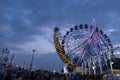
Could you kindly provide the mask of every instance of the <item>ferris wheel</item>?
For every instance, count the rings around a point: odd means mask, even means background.
[[[66,33],[63,37],[61,34],[59,28],[56,27],[54,31],[54,42],[56,50],[57,50],[58,54],[63,61],[65,63],[71,66],[70,67],[70,68],[75,69],[75,67],[80,67],[82,72],[86,73],[84,74],[90,73],[88,74],[97,73],[101,73],[102,75],[103,71],[105,71],[110,69],[110,65],[109,61],[113,56],[113,44],[112,46],[111,41],[107,35],[108,34],[104,34],[102,30],[100,30],[96,27],[95,26],[86,24],[84,25],[81,24],[81,25],[70,28],[70,30],[66,32]]]

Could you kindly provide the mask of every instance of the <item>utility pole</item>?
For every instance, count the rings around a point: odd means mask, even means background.
[[[33,62],[34,54],[36,50],[32,50],[33,52],[31,61],[30,66],[30,71],[32,68]]]

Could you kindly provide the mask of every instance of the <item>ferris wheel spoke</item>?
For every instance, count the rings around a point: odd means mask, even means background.
[[[81,61],[87,50],[89,46],[88,44],[85,49],[84,47],[83,53],[82,51],[81,58],[79,55],[79,58],[77,62],[78,65],[79,61]]]
[[[85,47],[85,45],[88,40],[87,40],[83,42],[83,44],[78,45],[78,46],[71,50],[70,48],[70,51],[65,55],[69,55],[68,54],[73,52],[74,51],[78,48],[80,48],[80,46],[84,45]],[[68,45],[67,44],[67,46],[68,46]],[[69,50],[69,47],[68,48]]]

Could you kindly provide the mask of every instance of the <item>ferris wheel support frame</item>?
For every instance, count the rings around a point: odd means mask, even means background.
[[[112,80],[114,80],[114,76],[113,69],[113,65],[112,67],[113,62],[111,60],[112,57],[110,56],[112,55],[110,51],[110,48],[109,50],[109,61],[110,59],[109,63],[110,61],[110,66],[112,78]]]

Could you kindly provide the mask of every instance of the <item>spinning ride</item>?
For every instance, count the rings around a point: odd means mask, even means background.
[[[104,71],[110,70],[111,60],[114,56],[113,55],[113,44],[112,46],[111,41],[107,35],[103,33],[103,31],[98,29],[98,28],[92,25],[86,25],[88,24],[82,25],[82,24],[78,26],[73,27],[75,28],[70,28],[70,30],[66,32],[66,33],[63,37],[61,34],[59,28],[56,27],[54,31],[54,37],[53,35],[54,40],[54,44],[56,49],[58,53],[58,54],[63,61],[64,63],[68,65],[70,69],[75,70],[76,67],[79,67],[81,71],[82,74],[102,74],[106,72]]]

